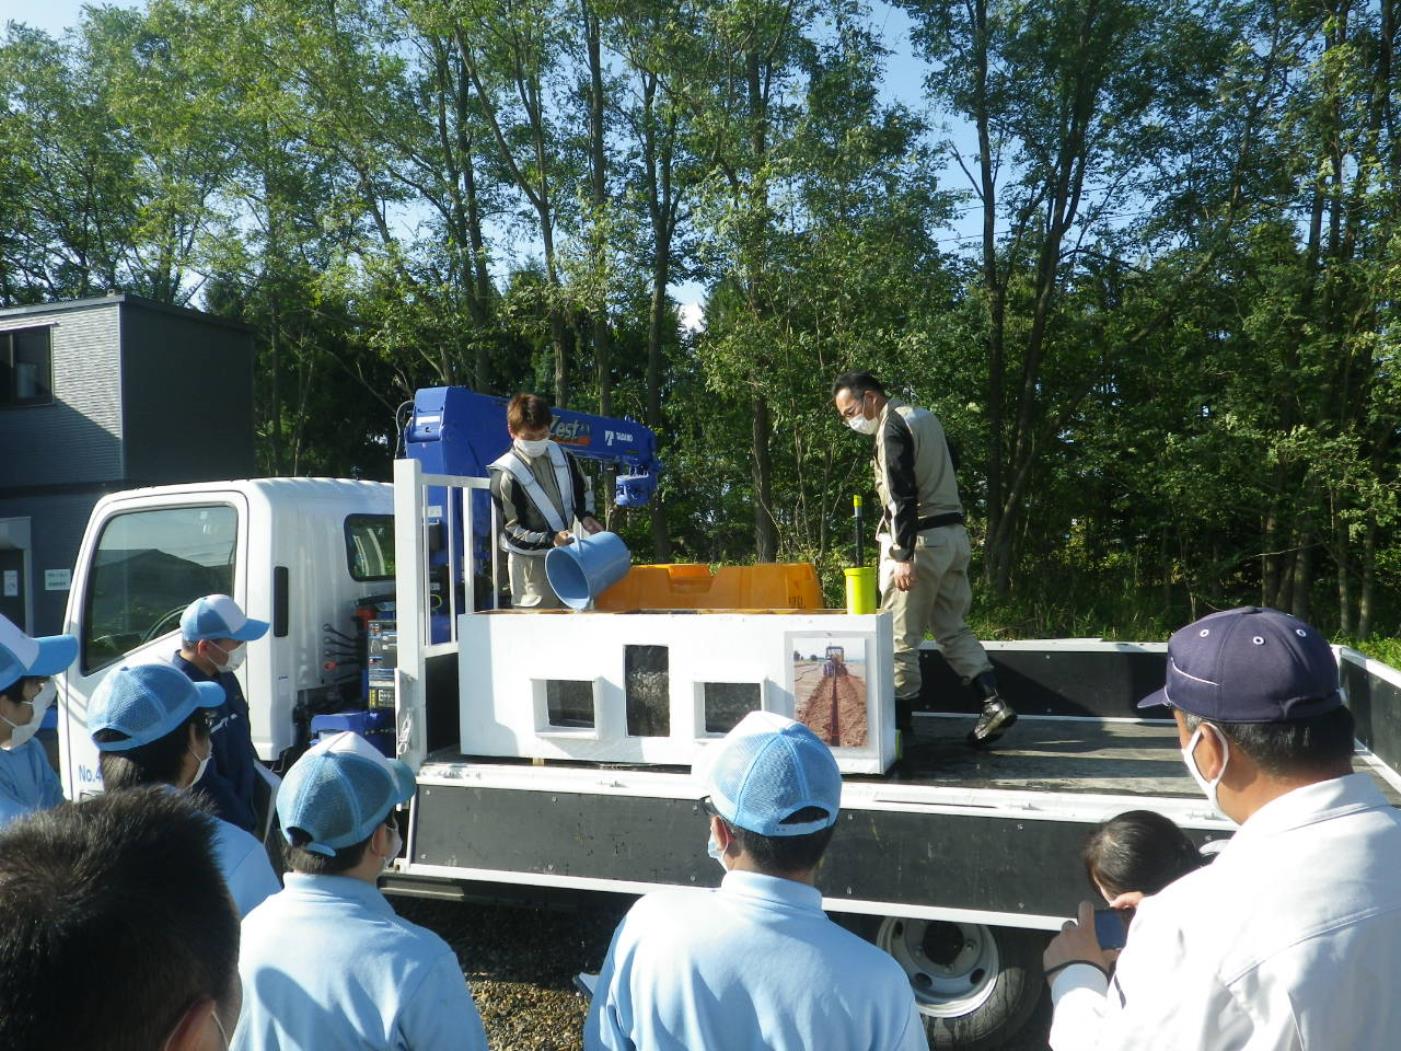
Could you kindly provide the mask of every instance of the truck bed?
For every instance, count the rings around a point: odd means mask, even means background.
[[[1163,647],[1078,641],[989,645],[1004,692],[1022,713],[1019,723],[990,750],[973,751],[963,741],[974,720],[972,698],[934,653],[926,653],[924,701],[906,757],[884,776],[846,776],[841,820],[817,879],[826,907],[835,912],[945,919],[1055,930],[1093,890],[1086,881],[1079,851],[1095,823],[1128,809],[1147,808],[1166,814],[1198,842],[1228,837],[1234,828],[1212,810],[1183,767],[1174,724],[1163,709],[1139,713],[1135,702],[1162,682]],[[421,767],[407,863],[397,870],[394,889],[413,894],[415,885],[473,884],[642,893],[659,886],[713,886],[720,871],[704,853],[705,820],[689,769],[471,757],[453,745],[432,750]],[[1393,805],[1401,805],[1401,674],[1347,651],[1341,670],[1362,746],[1354,763],[1377,781]]]
[[[975,722],[974,716],[922,713],[916,716],[916,742],[908,751],[908,761],[889,775],[891,780],[919,785],[1142,796],[1200,798],[1201,794],[1182,763],[1175,724],[1157,720],[1103,719],[1025,715],[993,748],[983,751],[971,750],[963,740]],[[1370,774],[1393,805],[1401,806],[1401,791],[1369,752],[1355,758],[1354,769]]]

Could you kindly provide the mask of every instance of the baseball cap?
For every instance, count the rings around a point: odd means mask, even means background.
[[[1164,687],[1140,701],[1138,708],[1167,705],[1204,719],[1241,723],[1273,723],[1300,720],[1343,706],[1336,660],[1326,639],[1312,626],[1289,614],[1271,608],[1243,607],[1211,614],[1175,632],[1169,641],[1166,681]]]
[[[261,638],[268,630],[269,622],[248,618],[234,600],[227,595],[215,594],[197,599],[186,608],[180,623],[182,640],[192,642],[209,639],[228,638],[246,642]]]
[[[312,838],[302,848],[326,856],[366,840],[385,819],[392,808],[413,798],[416,787],[413,771],[404,761],[387,758],[361,736],[346,730],[323,739],[307,751],[288,772],[278,791],[276,808],[285,837],[291,842],[290,829],[300,829]]]
[[[731,825],[767,837],[803,836],[831,826],[837,821],[841,792],[841,775],[831,751],[807,726],[772,712],[750,712],[692,769],[705,786],[714,810]],[[784,824],[785,819],[810,806],[823,810],[824,816],[815,820]]]
[[[0,689],[4,689],[25,676],[50,677],[64,670],[76,659],[78,646],[76,638],[70,634],[42,637],[31,637],[7,618],[0,614]]]
[[[166,663],[147,663],[120,667],[105,677],[95,692],[86,714],[87,731],[94,737],[99,730],[112,730],[125,735],[121,740],[95,741],[99,750],[116,752],[130,750],[159,740],[178,728],[198,709],[218,708],[225,702],[224,688],[215,682],[194,682],[180,669]]]

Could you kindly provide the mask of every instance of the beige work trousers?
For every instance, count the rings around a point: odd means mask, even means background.
[[[888,555],[888,542],[882,537],[880,576],[883,594],[882,609],[893,614],[895,697],[913,701],[920,693],[919,647],[927,632],[931,632],[947,662],[965,682],[992,667],[985,651],[964,620],[971,606],[972,593],[967,573],[971,555],[967,529],[962,525],[949,525],[918,533],[914,558],[915,581],[909,591],[899,592],[891,582],[894,564]]]
[[[561,609],[563,605],[551,586],[546,573],[544,552],[537,556],[521,555],[510,551],[508,558],[508,572],[513,608],[522,609]]]

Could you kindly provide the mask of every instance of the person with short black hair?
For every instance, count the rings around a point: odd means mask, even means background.
[[[71,634],[34,638],[0,614],[0,827],[32,811],[58,805],[63,798],[61,785],[41,743],[34,737],[56,692],[52,677],[66,669],[77,656],[77,641]]]
[[[1046,949],[1044,961],[1055,1007],[1050,1045],[1057,1051],[1105,1047],[1156,1049],[1203,1048],[1371,1049],[1392,1046],[1401,1027],[1401,1000],[1394,987],[1401,962],[1401,817],[1367,774],[1352,772],[1353,724],[1339,685],[1338,668],[1328,643],[1311,625],[1277,610],[1246,607],[1210,615],[1176,632],[1169,643],[1166,685],[1139,705],[1171,707],[1188,772],[1221,815],[1241,826],[1211,864],[1181,877],[1137,906],[1132,935],[1109,978],[1108,959],[1097,943],[1089,901]]]
[[[831,840],[840,807],[841,776],[830,750],[806,726],[772,713],[748,714],[695,769],[708,794],[701,801],[709,820],[708,852],[726,871],[719,890],[669,889],[649,894],[636,903],[617,928],[598,979],[584,1031],[585,1051],[636,1049],[715,1049],[719,1051],[792,1051],[815,1048],[925,1049],[928,1043],[908,979],[892,957],[826,918],[814,874]]]
[[[556,609],[564,606],[550,585],[545,569],[545,555],[555,547],[573,543],[575,519],[587,534],[599,533],[603,527],[594,516],[592,496],[576,459],[551,438],[553,415],[547,402],[538,395],[518,393],[509,401],[506,421],[513,446],[489,465],[491,495],[501,520],[500,547],[508,553],[508,572],[513,607],[525,609]]]
[[[248,831],[255,832],[258,824],[257,769],[258,758],[252,742],[249,707],[236,674],[247,658],[248,644],[268,634],[270,622],[247,617],[240,606],[228,595],[214,594],[195,599],[185,610],[180,621],[181,647],[172,657],[172,663],[194,681],[216,682],[223,688],[225,699],[210,725],[214,755],[196,791],[211,799],[220,818]]]
[[[36,813],[0,830],[0,1047],[30,1051],[154,1051],[224,1051],[239,1013],[239,922],[213,854],[213,818],[186,794],[149,787],[114,793]]]
[[[918,655],[926,632],[932,633],[947,664],[977,696],[981,711],[966,740],[975,748],[991,744],[1015,724],[1018,715],[1000,694],[991,661],[965,621],[973,599],[968,574],[971,551],[952,457],[941,422],[932,412],[887,396],[885,386],[868,371],[854,371],[839,376],[832,385],[833,404],[844,423],[857,433],[874,437],[875,484],[883,512],[877,530],[881,608],[892,614],[894,635],[894,677],[897,727],[905,734],[913,734],[913,707],[923,687]]]
[[[194,682],[175,667],[160,662],[119,667],[108,674],[95,692],[86,714],[86,727],[99,751],[99,765],[105,790],[120,791],[147,785],[159,785],[183,792],[200,782],[214,754],[208,719],[224,705],[223,687],[208,681]],[[241,917],[281,888],[263,844],[242,828],[215,816],[215,854]]]
[[[487,1047],[484,1028],[454,952],[438,935],[397,916],[377,885],[378,877],[403,847],[395,808],[412,799],[416,786],[414,774],[402,760],[386,758],[356,733],[343,732],[320,741],[299,758],[280,785],[276,802],[289,864],[286,887],[245,918],[240,966],[244,992],[243,1010],[233,1046],[244,1051],[320,1048],[412,1048],[416,1051],[476,1051]]]
[[[1089,880],[1110,905],[1127,895],[1149,896],[1157,893],[1179,878],[1201,867],[1208,860],[1186,834],[1170,819],[1155,811],[1135,810],[1120,814],[1098,825],[1087,839],[1081,854]]]

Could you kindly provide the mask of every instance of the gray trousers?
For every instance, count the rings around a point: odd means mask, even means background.
[[[545,567],[545,552],[537,556],[523,555],[511,551],[508,556],[508,572],[513,608],[524,609],[563,609],[563,604],[549,584]]]
[[[888,542],[882,542],[880,573],[882,609],[893,614],[895,697],[913,701],[920,693],[919,647],[927,632],[932,633],[946,661],[965,683],[992,666],[985,651],[964,620],[971,606],[972,594],[967,572],[971,556],[969,538],[964,525],[950,525],[918,533],[914,556],[915,583],[908,592],[897,591],[891,582],[895,563],[888,556]]]

